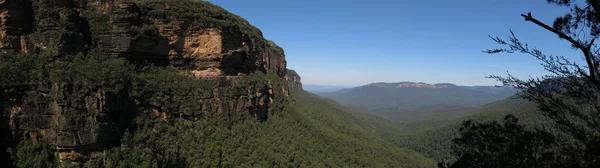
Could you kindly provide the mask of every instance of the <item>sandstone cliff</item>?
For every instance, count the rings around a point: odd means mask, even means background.
[[[302,90],[302,85],[300,76],[298,75],[296,71],[292,70],[288,70],[284,78],[285,78],[286,81],[289,81],[290,87],[290,88],[298,90]]]
[[[192,73],[196,77],[217,81],[218,85],[199,102],[200,112],[180,114],[176,117],[195,117],[205,114],[215,114],[227,117],[236,117],[250,115],[263,120],[267,119],[269,108],[282,108],[283,99],[288,96],[290,91],[302,90],[300,79],[297,73],[286,68],[287,63],[283,49],[271,41],[264,39],[260,31],[241,18],[207,2],[194,2],[183,0],[177,0],[161,2],[145,2],[93,0],[0,0],[0,50],[4,52],[15,51],[32,54],[40,54],[52,59],[58,59],[66,54],[97,52],[124,57],[131,62],[140,64],[151,63],[164,66],[171,65]],[[128,100],[122,95],[107,94],[100,90],[86,96],[83,111],[94,111],[85,115],[65,115],[69,106],[63,93],[66,88],[58,83],[51,86],[38,104],[29,104],[24,93],[4,91],[0,93],[2,112],[3,144],[12,144],[21,139],[46,139],[56,143],[62,160],[68,159],[75,162],[90,156],[99,155],[109,146],[118,144],[120,135],[131,118],[125,111],[135,110],[139,104]],[[263,83],[255,83],[259,89],[249,87],[245,90],[232,89],[238,79],[254,72],[261,72],[285,80],[287,84],[281,85],[270,79]],[[158,107],[152,115],[167,118],[176,116],[166,116]]]

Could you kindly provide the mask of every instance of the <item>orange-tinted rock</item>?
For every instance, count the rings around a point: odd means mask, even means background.
[[[154,118],[167,120],[171,117],[184,117],[215,116],[236,117],[250,115],[262,120],[267,120],[270,106],[278,95],[288,97],[290,91],[301,90],[300,76],[292,70],[288,70],[283,49],[271,41],[264,39],[258,29],[247,25],[247,21],[236,21],[237,25],[218,25],[219,17],[211,18],[215,23],[184,17],[167,20],[146,15],[143,11],[154,10],[174,10],[166,5],[158,5],[142,6],[131,2],[109,1],[58,0],[42,5],[33,5],[21,0],[0,0],[0,51],[20,51],[30,53],[38,53],[54,57],[91,50],[124,57],[133,63],[149,61],[161,65],[172,65],[191,72],[195,77],[221,81],[218,87],[197,102],[200,111],[181,114],[171,114],[157,109],[146,115]],[[23,102],[21,93],[0,93],[2,113],[2,121],[6,121],[8,127],[3,129],[7,142],[28,138],[51,140],[57,145],[60,159],[68,159],[77,162],[93,155],[98,155],[112,144],[118,143],[120,135],[128,124],[130,116],[126,116],[127,111],[135,110],[134,106],[142,106],[144,102],[123,100],[124,95],[107,95],[101,89],[82,98],[86,109],[82,109],[80,115],[71,115],[66,102],[61,102],[64,88],[55,84],[39,104],[28,104]],[[254,84],[261,89],[232,90],[232,83],[255,71],[277,75],[290,83],[280,90],[269,83]],[[202,7],[207,2],[199,2],[197,7]]]
[[[302,90],[302,87],[301,78],[294,70],[288,69],[288,70],[285,76],[284,77],[285,80],[288,81],[290,89],[297,90]]]
[[[0,50],[21,50],[21,35],[31,27],[27,25],[29,20],[26,15],[25,10],[25,4],[23,0],[2,0],[0,3]]]

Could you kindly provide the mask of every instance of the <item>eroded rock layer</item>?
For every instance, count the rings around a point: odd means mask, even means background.
[[[98,52],[121,56],[134,63],[153,63],[157,65],[172,65],[193,73],[194,76],[218,81],[218,86],[197,104],[201,110],[196,112],[177,114],[184,117],[196,117],[207,114],[216,114],[227,117],[236,117],[248,115],[263,119],[268,119],[268,109],[273,102],[273,98],[278,96],[287,97],[290,91],[302,89],[298,74],[288,69],[283,49],[274,43],[263,38],[261,32],[243,19],[207,2],[194,2],[182,0],[159,2],[137,3],[129,1],[83,0],[0,0],[0,50],[4,52],[15,51],[46,55],[50,58],[58,58],[66,54],[74,54],[84,52]],[[47,139],[57,144],[61,160],[67,159],[74,161],[101,154],[109,146],[117,144],[121,134],[132,118],[125,113],[135,109],[136,103],[123,99],[128,95],[115,95],[107,94],[100,90],[86,96],[84,101],[87,105],[74,115],[64,115],[64,113],[73,113],[66,102],[60,102],[64,87],[57,85],[48,88],[47,93],[35,101],[25,100],[27,93],[0,91],[2,112],[3,144],[13,144],[20,139]],[[270,81],[258,84],[262,89],[232,90],[232,84],[240,77],[257,71],[276,76],[289,82],[277,89]],[[168,118],[165,113],[156,109],[150,116]]]

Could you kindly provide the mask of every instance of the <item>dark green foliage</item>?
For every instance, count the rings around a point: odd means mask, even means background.
[[[18,53],[7,53],[5,54],[0,54],[0,71],[2,78],[0,78],[0,82],[4,88],[13,88],[20,87],[24,85],[37,85],[43,81],[49,75],[47,72],[48,67],[45,61],[45,57],[41,57],[36,55],[30,55]]]
[[[93,98],[108,97],[119,100],[116,115],[135,118],[133,122],[108,123],[111,131],[120,132],[127,128],[120,145],[107,151],[107,158],[92,158],[83,163],[83,167],[395,167],[432,167],[434,162],[413,151],[397,147],[372,134],[387,136],[392,134],[392,129],[382,131],[377,128],[389,128],[391,124],[374,117],[353,112],[329,100],[305,93],[294,94],[283,79],[272,73],[252,72],[235,81],[221,80],[205,80],[194,78],[180,69],[168,66],[134,65],[120,57],[96,53],[95,44],[102,35],[125,32],[133,36],[155,33],[157,28],[146,23],[156,19],[169,23],[183,21],[182,26],[193,24],[208,28],[218,28],[229,33],[241,32],[250,36],[261,36],[261,32],[243,19],[207,2],[178,0],[170,1],[148,0],[137,0],[140,14],[120,8],[108,9],[117,11],[99,11],[91,6],[80,14],[69,8],[57,10],[46,0],[32,2],[36,22],[31,33],[23,37],[29,41],[43,41],[49,48],[43,51],[31,46],[31,54],[0,54],[0,88],[5,92],[23,96],[23,103],[26,109],[47,110],[50,101],[59,104],[60,115],[68,120],[81,118],[93,120],[100,107],[96,104],[91,104]],[[254,102],[265,87],[272,87],[274,95],[268,109],[271,119],[261,122],[252,117],[227,118],[226,114],[205,114],[225,107],[207,107],[214,109],[204,110],[202,105],[208,104],[218,106],[218,102],[206,102],[216,97],[226,99],[231,97],[248,95]],[[17,167],[56,167],[56,147],[47,142],[24,140],[9,153]],[[155,111],[166,114],[167,120],[152,115]],[[83,127],[99,127],[103,124],[87,124]],[[34,114],[47,113],[48,111],[27,111]],[[82,128],[87,131],[99,128]],[[106,24],[112,19],[116,24]],[[82,51],[88,53],[70,55]],[[114,16],[102,13],[114,13]],[[284,96],[289,91],[289,97]]]
[[[81,54],[79,55],[65,56],[64,58],[47,64],[49,67],[49,76],[46,77],[47,83],[56,88],[53,92],[62,103],[66,104],[63,108],[63,115],[90,115],[94,113],[93,111],[83,112],[94,109],[86,106],[86,97],[96,94],[108,94],[117,95],[126,93],[133,77],[134,71],[133,66],[128,64],[125,60],[114,56],[107,56],[99,54],[89,54],[85,55]]]
[[[154,120],[147,120],[139,119],[135,134],[126,134],[122,140],[122,144],[123,148],[115,148],[108,151],[107,158],[108,162],[106,167],[136,167],[145,168],[154,167],[158,168],[179,167],[187,167],[185,159],[181,156],[179,143],[180,143],[178,135],[174,135],[174,133],[183,134],[189,132],[178,126],[178,124],[173,124],[174,126],[167,125],[166,122]]]
[[[104,158],[98,157],[94,158],[92,158],[86,162],[81,166],[84,168],[93,168],[104,167]],[[67,164],[63,162],[64,163],[60,166],[67,167]]]
[[[453,144],[452,139],[460,137],[460,129],[463,121],[468,120],[479,123],[501,122],[506,115],[512,115],[521,119],[521,123],[528,126],[531,129],[546,129],[545,125],[549,123],[548,118],[542,116],[532,103],[522,99],[517,99],[513,97],[508,99],[492,103],[482,107],[467,111],[437,114],[415,117],[410,121],[396,122],[390,127],[378,127],[378,130],[387,130],[388,134],[383,139],[401,147],[412,149],[423,154],[425,156],[438,161],[451,162],[457,160],[460,156],[455,155],[452,148]]]
[[[200,80],[171,67],[158,67],[148,66],[137,69],[122,58],[98,54],[74,55],[65,56],[57,60],[49,61],[48,57],[32,54],[0,54],[0,88],[7,93],[14,93],[23,95],[23,105],[31,107],[38,107],[32,109],[45,109],[48,102],[52,100],[62,104],[60,113],[66,118],[91,117],[95,115],[94,107],[89,107],[89,97],[98,94],[114,95],[122,101],[135,101],[142,102],[141,107],[146,107],[144,102],[161,104],[161,110],[170,113],[180,113],[197,110],[197,103],[191,100],[198,100],[206,93],[210,93],[210,88],[214,87],[214,82]],[[139,111],[132,109],[122,112],[121,116],[135,116],[146,110],[143,108]],[[13,157],[16,162],[27,162],[28,157]],[[23,141],[24,145],[38,145],[35,149],[40,148],[37,142]],[[21,144],[17,149],[29,150],[29,148],[23,148]],[[28,113],[46,113],[44,111]]]
[[[488,104],[488,105],[471,110],[459,112],[438,114],[428,115],[420,117],[413,117],[411,121],[395,122],[393,134],[384,138],[394,144],[417,151],[428,157],[438,161],[448,161],[457,160],[456,156],[452,152],[452,139],[458,137],[461,124],[463,120],[471,120],[475,122],[482,122],[501,121],[507,115],[513,115],[520,119],[521,123],[536,129],[545,129],[544,125],[548,125],[548,118],[542,116],[536,108],[534,104],[525,100],[512,97],[511,98]],[[383,128],[388,130],[391,128]]]
[[[178,0],[170,0],[167,2],[164,0],[135,0],[142,8],[143,16],[149,19],[161,19],[163,22],[180,21],[184,20],[188,21],[192,21],[205,27],[212,27],[221,28],[225,30],[235,29],[252,36],[262,36],[262,32],[254,26],[250,25],[248,21],[237,15],[230,13],[221,7],[204,1]],[[163,6],[167,3],[169,7],[167,8]]]
[[[62,104],[62,111],[57,111],[67,118],[88,117],[93,114],[86,103],[86,97],[96,93],[113,94],[118,94],[125,90],[129,82],[133,68],[122,59],[95,54],[65,56],[59,60],[49,61],[48,57],[35,54],[9,53],[0,54],[0,87],[2,90],[2,96],[6,93],[22,96],[20,102],[22,106],[26,106],[30,110],[25,112],[29,115],[43,115],[50,112],[47,110],[48,104],[51,100]],[[50,142],[40,141],[24,140],[15,148],[11,154],[16,166],[22,166],[29,162],[33,164],[55,164],[56,158],[53,153],[57,147],[51,147]],[[45,155],[45,153],[39,157],[24,157],[28,152],[32,155],[34,151],[49,152],[53,155]],[[48,129],[56,129],[56,123],[51,123]],[[37,165],[32,167],[49,167]],[[7,128],[7,125],[3,125],[2,128]],[[18,140],[19,137],[14,137]]]
[[[97,93],[119,95],[138,100],[145,105],[152,105],[165,112],[174,113],[186,113],[192,111],[198,111],[197,102],[190,100],[198,100],[212,96],[212,89],[218,85],[215,81],[208,81],[194,78],[180,70],[172,67],[165,67],[145,66],[135,67],[123,59],[115,56],[108,56],[99,54],[75,55],[66,56],[58,60],[50,62],[42,56],[22,54],[0,54],[0,73],[3,77],[0,86],[9,91],[13,90],[29,93],[33,92],[47,94],[55,94],[59,101],[66,104],[63,115],[75,114],[82,115],[82,111],[88,110],[84,98]]]
[[[16,148],[9,148],[8,151],[14,163],[14,166],[21,168],[31,168],[54,167],[58,167],[58,160],[55,151],[56,147],[49,143],[44,141],[29,140],[25,140],[20,142]]]
[[[170,121],[139,121],[135,132],[123,139],[124,147],[110,150],[108,160],[110,166],[119,167],[155,167],[176,166],[199,167],[345,167],[433,167],[432,162],[416,153],[384,142],[373,136],[360,127],[354,124],[349,120],[360,120],[343,110],[345,108],[307,93],[299,93],[294,96],[297,100],[295,105],[287,106],[286,118],[273,118],[261,123],[254,120],[243,120],[233,121],[226,119],[208,118],[196,121],[177,119]],[[179,165],[168,165],[175,162]]]
[[[536,19],[532,13],[520,14],[525,20],[551,32],[570,43],[569,47],[576,49],[582,53],[586,65],[580,65],[568,57],[547,54],[528,44],[520,41],[512,31],[507,41],[497,37],[490,37],[496,42],[506,48],[492,49],[483,51],[490,54],[519,52],[530,55],[539,60],[549,74],[542,77],[523,80],[510,75],[508,77],[490,76],[506,85],[515,87],[521,90],[520,96],[534,103],[546,122],[540,125],[554,126],[548,128],[551,133],[535,129],[527,129],[517,123],[515,117],[507,116],[503,125],[494,122],[483,124],[474,124],[468,121],[464,123],[461,129],[461,137],[454,141],[457,147],[457,154],[462,157],[452,167],[596,167],[600,166],[600,128],[600,108],[598,104],[600,84],[599,58],[598,47],[594,42],[600,35],[599,23],[600,19],[600,1],[594,0],[589,0],[582,3],[574,3],[569,0],[546,0],[549,2],[572,9],[562,17],[557,17],[552,27]]]
[[[292,102],[289,100],[293,99],[293,93],[295,93],[295,91],[291,90],[292,88],[287,87],[287,81],[282,80],[282,79],[275,74],[271,73],[266,76],[269,79],[270,83],[273,87],[274,93],[277,95],[274,95],[273,99],[273,103],[269,106],[268,113],[270,115],[276,117],[285,117],[287,111],[290,111],[286,107],[291,105]],[[287,88],[288,96],[292,96],[286,98],[284,94],[283,88]]]
[[[371,134],[373,131],[382,136],[389,133],[376,131],[379,126],[388,126],[387,123],[368,122],[378,119],[349,112],[346,108],[331,101],[304,92],[285,96],[283,92],[288,83],[276,75],[257,72],[246,75],[235,81],[203,80],[194,78],[183,71],[170,67],[141,66],[136,67],[121,58],[96,54],[67,56],[50,62],[42,56],[21,54],[17,55],[0,55],[2,75],[16,80],[4,80],[1,86],[7,90],[18,90],[29,93],[31,97],[40,97],[39,102],[55,99],[65,103],[63,115],[74,117],[92,115],[84,100],[87,95],[99,93],[118,95],[125,101],[137,102],[139,108],[121,112],[136,117],[121,141],[121,146],[107,151],[106,166],[102,158],[93,158],[82,165],[86,167],[298,167],[341,167],[345,166],[368,167],[433,167],[433,162],[419,154],[390,144]],[[224,118],[219,114],[200,114],[204,99],[212,97],[215,90],[225,96],[258,91],[267,86],[272,86],[276,93],[269,107],[269,113],[272,117],[266,121],[260,122],[251,117],[241,118]],[[11,154],[15,164],[30,167],[34,164],[56,164],[55,148],[43,143],[24,141]],[[169,120],[155,119],[149,117],[153,110],[167,113]],[[33,151],[50,153],[36,157],[26,157]],[[190,114],[199,114],[198,118],[178,118]],[[52,95],[59,92],[58,96],[42,96],[45,94]],[[295,105],[289,100],[296,99]]]
[[[510,75],[503,77],[494,75],[490,76],[506,85],[520,88],[523,92],[522,97],[535,103],[544,116],[548,117],[559,135],[565,135],[569,137],[569,143],[559,146],[564,153],[574,153],[578,154],[570,161],[585,167],[600,167],[600,118],[600,107],[598,103],[600,90],[600,55],[595,41],[600,35],[600,0],[590,0],[579,3],[574,3],[569,0],[548,0],[546,1],[571,9],[564,16],[555,18],[554,23],[550,26],[538,20],[535,14],[529,13],[520,14],[525,20],[558,36],[561,40],[565,40],[571,43],[567,47],[576,49],[583,57],[585,61],[582,65],[571,57],[547,54],[527,43],[520,41],[512,30],[507,40],[496,37],[491,37],[493,41],[505,47],[496,49],[491,49],[483,51],[490,54],[501,53],[512,53],[517,52],[527,54],[537,59],[549,74],[540,78],[520,79]]]
[[[127,86],[133,71],[133,67],[129,65],[125,60],[113,56],[109,56],[98,54],[89,54],[85,55],[81,54],[79,55],[67,56],[59,60],[49,64],[52,68],[49,78],[51,83],[56,83],[59,85],[69,84],[76,88],[80,88],[90,90],[103,90],[109,92],[117,92]]]
[[[474,123],[472,120],[464,121],[460,129],[460,137],[453,140],[455,152],[461,156],[456,163],[450,167],[489,168],[520,167],[574,167],[574,165],[564,165],[569,162],[563,158],[554,151],[554,148],[557,143],[555,136],[546,131],[535,129],[530,129],[518,123],[518,119],[511,115],[507,115],[502,124],[494,121],[485,123]]]
[[[48,94],[53,86],[66,90],[60,93],[65,99],[65,101],[73,101],[72,104],[81,104],[82,98],[92,92],[101,90],[105,92],[117,93],[125,88],[129,79],[130,79],[133,68],[122,59],[97,54],[81,55],[71,55],[50,63],[47,57],[31,54],[10,53],[6,54],[0,54],[0,77],[0,87],[6,89],[8,93],[12,91],[21,92],[35,92]]]
[[[149,114],[153,110],[157,110],[161,112],[165,112],[170,115],[175,114],[185,114],[192,115],[201,113],[201,104],[200,100],[209,98],[213,96],[212,89],[217,87],[217,81],[208,81],[200,79],[192,78],[191,74],[187,74],[182,71],[172,67],[157,67],[149,66],[139,68],[139,69],[132,81],[132,88],[129,95],[141,104],[138,110],[143,113]]]
[[[88,34],[88,27],[84,20],[79,17],[79,13],[76,11],[68,8],[68,6],[62,6],[72,2],[60,2],[58,3],[52,0],[29,0],[24,2],[29,4],[31,9],[26,8],[23,10],[30,10],[31,13],[23,14],[26,16],[23,24],[28,25],[24,31],[27,33],[22,36],[27,42],[28,53],[39,53],[51,56],[57,56],[67,54],[75,54],[83,51],[89,47],[90,41]],[[66,10],[56,10],[56,6],[60,6]],[[34,41],[38,44],[30,43]]]

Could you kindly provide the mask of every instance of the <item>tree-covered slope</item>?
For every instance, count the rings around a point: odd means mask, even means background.
[[[169,123],[161,121],[147,122],[134,134],[124,139],[125,144],[132,144],[129,149],[121,148],[112,150],[109,155],[109,162],[111,166],[136,166],[147,167],[155,160],[164,161],[164,165],[172,166],[170,162],[185,167],[204,167],[208,166],[225,167],[405,167],[409,168],[418,167],[434,167],[434,162],[411,150],[401,148],[386,142],[371,134],[363,128],[374,127],[361,124],[369,124],[368,119],[358,118],[351,112],[336,103],[305,92],[300,92],[294,95],[296,102],[287,109],[285,117],[270,119],[261,123],[251,120],[231,121],[225,122],[212,119],[205,119],[196,121],[178,120]],[[138,146],[132,146],[143,142],[152,145]]]
[[[398,123],[397,127],[401,131],[393,137],[388,138],[389,141],[402,147],[412,149],[417,151],[428,157],[439,161],[444,160],[450,160],[454,159],[451,152],[452,139],[458,136],[458,129],[461,123],[466,120],[480,121],[501,121],[506,115],[511,114],[520,119],[521,123],[537,128],[542,126],[548,120],[538,112],[534,103],[514,97],[491,103],[473,110],[455,113],[430,115],[408,122]]]
[[[201,99],[217,82],[195,78],[172,67],[136,66],[128,63],[122,58],[92,54],[87,55],[70,56],[60,62],[47,63],[41,56],[29,55],[0,55],[3,61],[0,65],[2,80],[2,86],[9,87],[23,83],[39,83],[40,86],[25,88],[31,96],[29,100],[36,101],[33,96],[43,94],[46,81],[64,81],[66,85],[73,85],[72,91],[62,93],[77,96],[88,94],[87,89],[100,83],[107,93],[119,93],[130,96],[134,101],[139,102],[138,110],[122,111],[121,115],[131,115],[133,121],[123,124],[126,130],[118,143],[108,148],[105,153],[89,153],[85,160],[71,160],[67,154],[58,152],[56,144],[49,140],[41,138],[24,139],[8,149],[7,153],[10,160],[3,160],[17,167],[49,167],[66,166],[101,167],[412,167],[433,167],[435,162],[411,150],[398,147],[381,139],[372,133],[380,128],[390,124],[373,117],[356,117],[359,115],[332,101],[305,92],[291,91],[289,96],[282,95],[274,96],[268,110],[269,119],[259,120],[252,115],[229,117],[209,113],[194,117],[185,114],[202,112],[202,108],[195,100]],[[274,88],[281,88],[285,81],[272,74],[256,72],[246,76],[233,83],[234,88],[245,88],[257,83],[266,83],[269,79]],[[162,114],[152,107],[142,106],[146,102],[163,105]],[[76,109],[84,105],[73,99],[73,105],[65,108]],[[66,116],[79,116],[84,115],[72,110]],[[45,135],[50,136],[52,130],[46,130]],[[156,95],[148,99],[147,92]],[[18,76],[24,80],[11,80]],[[89,82],[103,79],[105,82]],[[59,156],[67,159],[58,161]],[[68,82],[65,78],[73,79]]]
[[[273,42],[264,38],[260,30],[241,17],[206,1],[192,0],[7,0],[0,1],[1,17],[6,21],[1,23],[0,41],[0,109],[0,167],[11,167],[10,158],[16,155],[24,156],[25,162],[15,163],[18,167],[31,167],[26,154],[18,151],[23,144],[23,150],[51,146],[61,162],[78,165],[92,158],[103,157],[105,151],[119,145],[125,130],[136,131],[133,126],[145,124],[140,122],[133,123],[132,119],[159,119],[170,120],[174,118],[196,119],[225,117],[234,120],[247,117],[263,120],[280,115],[290,93],[301,89],[300,76],[287,68],[284,50]],[[7,148],[18,150],[8,156]],[[45,145],[28,145],[31,140]]]

